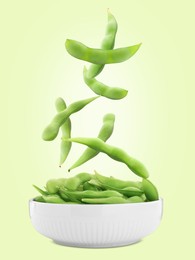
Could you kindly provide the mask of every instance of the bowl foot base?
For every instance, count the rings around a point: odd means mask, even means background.
[[[139,240],[125,242],[117,243],[108,243],[100,244],[82,243],[66,242],[63,241],[53,240],[54,243],[62,246],[74,247],[83,248],[106,248],[119,247],[126,246],[138,243],[142,240],[141,239],[137,239]]]

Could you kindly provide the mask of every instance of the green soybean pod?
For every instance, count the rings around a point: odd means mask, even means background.
[[[104,141],[109,140],[107,139],[111,136],[113,132],[115,119],[115,115],[110,113],[108,114],[106,114],[103,118],[103,124],[98,135],[98,139],[99,138]],[[83,164],[96,156],[99,152],[91,148],[87,148],[75,163],[70,167],[68,171],[70,171],[75,168]]]
[[[104,176],[100,174],[96,171],[95,172],[95,176],[94,176],[98,181],[104,185],[106,185],[113,188],[121,189],[129,187],[134,187],[140,189],[140,182],[130,181],[126,181],[112,177],[110,177]]]
[[[101,72],[104,67],[104,65],[98,64],[93,64],[89,67],[88,71],[84,66],[83,75],[85,83],[89,86],[92,91],[97,94],[103,96],[107,98],[116,100],[124,98],[127,95],[128,91],[124,89],[116,87],[110,87],[98,81],[94,78],[96,76]],[[103,40],[101,48],[105,50],[109,50],[113,49],[115,41],[115,38],[117,30],[117,24],[116,20],[112,14],[108,11],[108,22],[105,36]]]
[[[124,62],[133,56],[138,50],[141,45],[141,43],[139,44],[127,47],[120,48],[112,50],[107,50],[91,48],[88,47],[82,43],[75,40],[70,39],[66,39],[65,46],[68,53],[72,56],[78,59],[90,62],[90,63],[99,64],[103,64],[101,65],[108,64]]]
[[[61,187],[64,187],[68,189],[69,190],[70,190],[74,191],[78,189],[80,185],[81,185],[87,181],[89,181],[91,178],[91,174],[83,172],[84,173],[80,173],[73,177],[68,178],[62,183]]]
[[[95,185],[88,183],[90,182],[85,182],[83,185],[83,190],[91,190],[98,191],[97,185],[96,187]]]
[[[63,187],[59,188],[58,193],[59,195],[64,201],[69,202],[70,201],[69,197],[62,191],[66,188],[61,188]]]
[[[143,191],[136,187],[128,186],[127,186],[123,188],[119,188],[119,185],[117,188],[117,180],[116,183],[112,183],[115,185],[109,185],[109,180],[107,183],[106,181],[102,182],[100,180],[100,182],[102,185],[104,189],[114,190],[124,195],[125,196],[129,197],[134,196],[141,196],[143,193]]]
[[[137,196],[141,196],[143,193],[143,191],[137,188],[133,187],[127,187],[122,189],[111,187],[108,185],[104,184],[103,187],[106,189],[113,190],[118,192],[127,197]]]
[[[143,201],[147,201],[147,199],[144,193],[139,197],[141,197]]]
[[[143,193],[143,191],[135,187],[127,187],[125,188],[116,190],[125,196],[130,197],[137,196],[141,196]]]
[[[54,194],[58,192],[60,187],[65,185],[65,184],[67,180],[68,179],[62,178],[58,179],[52,179],[48,180],[46,184],[46,188],[49,193],[50,194]]]
[[[71,147],[71,143],[66,141],[67,140],[61,139],[61,143],[60,148],[61,148],[60,157],[60,161],[59,165],[61,166],[65,161],[70,151]],[[63,125],[62,123],[61,129],[62,133],[62,137],[66,138],[70,138],[71,136],[71,123],[70,118],[67,118],[67,119]],[[55,104],[57,112],[60,112],[65,110],[66,109],[66,105],[65,101],[61,98],[60,97],[56,100]]]
[[[113,132],[114,128],[115,119],[115,115],[111,113],[107,113],[109,114],[104,115],[103,120],[103,124],[98,135],[98,138],[104,141],[107,141],[109,139]]]
[[[51,203],[57,203],[62,204],[66,203],[59,195],[55,194],[56,195],[47,195],[43,196],[43,199],[46,201],[44,202]]]
[[[81,201],[88,204],[112,204],[127,203],[126,199],[125,199],[121,197],[108,197],[106,198],[82,198]]]
[[[127,199],[128,204],[129,203],[135,203],[144,202],[144,201],[141,197],[137,196],[134,196]]]
[[[42,195],[48,195],[49,193],[48,192],[43,190],[37,186],[35,185],[32,186]]]
[[[85,184],[81,184],[77,189],[77,191],[83,191],[83,185]]]
[[[101,49],[108,50],[110,50],[114,48],[115,39],[118,27],[117,22],[115,18],[108,9],[108,21],[104,38],[101,45]],[[105,65],[95,64],[91,64],[88,70],[87,77],[89,78],[93,78],[95,77],[103,70],[104,66]]]
[[[108,17],[108,21],[104,38],[101,45],[101,48],[105,50],[110,50],[114,48],[116,33],[117,33],[118,25],[116,20],[112,13],[111,13],[109,9],[107,11]]]
[[[87,105],[99,97],[100,96],[95,96],[97,97],[94,97],[78,101],[71,104],[63,111],[58,113],[52,120],[50,124],[47,126],[43,132],[42,136],[43,140],[48,141],[55,139],[59,131],[59,129],[66,121],[69,117],[71,115],[79,111]]]
[[[60,187],[59,192],[60,195],[64,200],[73,202],[77,203],[81,203],[79,199],[78,201],[78,198],[75,197],[74,194],[75,191],[70,191],[63,187]]]
[[[58,193],[58,192],[61,187],[65,187],[67,189],[72,190],[76,190],[79,186],[81,184],[81,180],[79,178],[75,177],[70,177],[72,178],[65,178],[55,179],[51,179],[47,181],[46,186],[47,191],[51,194],[55,194]]]
[[[49,193],[50,194],[54,194],[58,192],[59,188],[59,183],[57,179],[51,179],[49,180],[48,180],[46,184],[46,188]]]
[[[104,190],[107,189],[103,186],[105,185],[101,185],[103,184],[97,180],[98,179],[92,178],[89,182],[89,184],[91,184],[95,186],[95,188],[96,186],[98,190]]]
[[[146,197],[148,201],[154,201],[159,199],[158,191],[157,189],[152,182],[147,179],[148,180],[144,179],[142,180],[143,188],[144,192]]]
[[[39,202],[45,202],[45,201],[42,196],[36,196],[34,199],[34,201]]]
[[[98,81],[94,78],[92,78],[88,77],[88,72],[86,68],[87,67],[84,67],[83,74],[84,79],[85,83],[89,86],[92,91],[98,95],[103,96],[110,99],[116,100],[124,98],[127,94],[129,92],[125,89],[117,87],[110,87]]]
[[[77,202],[70,201],[66,202],[66,204],[81,204],[81,202]]]
[[[74,177],[76,177],[80,179],[80,184],[83,184],[87,181],[91,180],[92,176],[91,174],[84,172],[78,174]]]
[[[120,193],[116,191],[111,190],[99,191],[92,190],[76,191],[70,191],[61,189],[61,190],[65,195],[69,197],[74,198],[77,200],[81,200],[83,198],[98,198],[115,197],[122,197],[124,196]]]
[[[79,203],[80,205],[81,202],[80,201],[75,199],[74,197],[68,196],[66,195],[64,191],[67,191],[67,189],[63,187],[60,187],[58,193],[61,198],[67,203],[74,203],[78,204]]]
[[[69,190],[75,190],[80,186],[81,182],[79,178],[75,177],[70,177],[72,178],[67,178],[65,183],[64,183],[63,187],[67,188]]]
[[[120,148],[109,145],[103,141],[98,138],[89,138],[77,137],[79,138],[74,138],[68,139],[69,141],[79,143],[87,146],[99,152],[102,152],[106,154],[110,157],[115,160],[123,163],[133,172],[140,177],[144,178],[148,178],[149,176],[148,172],[144,165],[141,162],[134,158],[130,156],[124,151],[121,149]]]

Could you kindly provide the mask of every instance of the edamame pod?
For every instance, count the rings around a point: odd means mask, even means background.
[[[62,204],[66,203],[59,195],[55,194],[56,195],[47,195],[43,196],[44,201],[48,203],[55,203]]]
[[[48,141],[55,139],[59,131],[59,129],[66,121],[69,117],[71,115],[79,111],[87,105],[99,97],[100,96],[95,96],[97,97],[94,97],[78,101],[71,104],[63,111],[58,113],[53,119],[49,125],[47,126],[43,132],[42,136],[43,140]]]
[[[135,196],[127,199],[120,197],[116,197],[100,198],[85,198],[81,199],[82,202],[90,204],[112,204],[129,203],[138,203],[143,202],[142,198],[139,197],[139,196]]]
[[[112,13],[111,13],[109,9],[107,11],[108,17],[108,21],[106,29],[105,36],[102,42],[101,47],[102,49],[106,50],[110,50],[114,48],[116,33],[117,33],[118,25],[116,20]]]
[[[120,48],[112,50],[106,50],[91,48],[78,41],[70,39],[66,39],[65,46],[68,53],[72,56],[78,59],[90,62],[90,63],[99,64],[103,64],[101,65],[107,64],[118,63],[123,62],[127,60],[135,54],[141,45],[141,43],[139,44],[127,47]]]
[[[159,199],[158,191],[157,189],[152,182],[147,179],[148,180],[143,179],[142,181],[143,187],[144,192],[146,197],[148,201],[154,201]]]
[[[147,201],[147,199],[144,193],[139,197],[141,197],[143,201]]]
[[[49,193],[48,192],[43,190],[37,186],[35,185],[32,186],[42,195],[48,195]]]
[[[88,182],[85,182],[83,185],[83,190],[91,190],[98,191],[98,190],[97,186],[93,185]]]
[[[144,201],[141,197],[137,196],[134,196],[127,199],[128,204],[129,203],[135,203],[144,202]]]
[[[69,190],[77,190],[77,188],[85,182],[90,180],[91,178],[91,174],[83,172],[84,173],[80,173],[73,177],[67,178],[51,179],[47,181],[46,186],[47,191],[51,194],[56,194],[59,190],[61,187],[65,188]]]
[[[59,196],[65,201],[67,202],[70,201],[69,197],[64,194],[61,190],[61,187],[58,191]]]
[[[65,161],[70,151],[71,147],[71,143],[66,141],[67,140],[61,139],[61,144],[60,161],[59,165],[61,166]],[[67,119],[63,125],[62,123],[61,129],[62,133],[62,137],[66,138],[70,138],[71,136],[71,123],[70,118],[67,118]],[[65,101],[61,98],[60,97],[56,100],[55,104],[57,112],[61,112],[65,110],[66,109],[66,105]]]
[[[89,181],[91,178],[91,174],[85,173],[80,173],[73,177],[66,179],[66,180],[63,185],[63,187],[68,188],[66,189],[74,191],[78,189],[78,187],[87,181]]]
[[[73,204],[77,203],[75,204],[80,204],[81,202],[73,197],[72,196],[68,196],[63,192],[68,189],[65,189],[67,188],[61,187],[58,192],[59,196],[67,203],[75,203]]]
[[[92,204],[112,204],[127,203],[127,200],[121,197],[109,197],[107,198],[82,198],[81,201],[85,203]]]
[[[110,137],[112,133],[114,128],[115,116],[114,114],[106,114],[103,119],[103,125],[98,135],[98,139],[99,138],[104,141],[105,141]],[[69,171],[83,164],[89,160],[95,157],[99,152],[93,149],[89,148],[87,148],[78,160],[70,167],[68,171]]]
[[[70,177],[72,178],[67,178],[63,186],[64,187],[68,189],[69,190],[75,190],[80,186],[81,182],[81,180],[79,178],[75,177]]]
[[[116,87],[110,87],[96,80],[95,77],[96,76],[101,72],[104,67],[104,65],[100,64],[91,64],[88,70],[84,66],[83,75],[85,83],[89,86],[92,91],[97,94],[103,96],[107,98],[116,100],[124,98],[127,95],[128,91],[124,89]],[[112,50],[114,46],[116,33],[117,31],[117,24],[116,20],[112,14],[108,11],[108,22],[106,30],[106,33],[102,43],[101,48],[104,50]]]
[[[123,189],[129,187],[134,187],[140,189],[141,189],[142,185],[141,182],[130,181],[126,181],[112,177],[107,177],[100,174],[96,171],[95,172],[95,177],[94,175],[95,179],[96,179],[103,185],[104,185],[114,188],[119,189]]]
[[[117,31],[117,22],[115,18],[108,9],[108,21],[104,38],[101,45],[101,49],[108,50],[110,50],[114,48],[115,38]],[[95,77],[103,70],[104,66],[105,65],[97,64],[91,64],[88,70],[87,75],[88,78],[93,78]]]
[[[83,191],[83,188],[84,184],[81,184],[77,189],[77,191]]]
[[[115,119],[115,115],[111,113],[107,113],[109,114],[104,115],[103,120],[103,124],[98,135],[98,138],[104,141],[108,140],[111,135],[112,135],[114,128]]]
[[[88,73],[86,67],[84,67],[83,74],[84,80],[86,84],[90,87],[92,91],[98,95],[103,96],[110,99],[116,100],[124,98],[127,95],[128,91],[122,88],[116,87],[110,87],[98,81],[94,78],[90,78],[88,77]]]
[[[124,196],[120,193],[116,191],[111,190],[101,191],[88,190],[82,191],[73,191],[63,190],[63,188],[60,188],[61,192],[65,194],[68,198],[70,195],[70,198],[74,197],[77,200],[81,200],[83,198],[98,198],[115,197],[122,197]]]
[[[143,191],[137,188],[133,187],[125,187],[127,188],[120,189],[116,189],[117,191],[124,195],[128,197],[137,196],[141,196],[143,193]]]
[[[92,177],[92,175],[88,173],[84,172],[82,173],[80,173],[75,176],[76,177],[80,179],[81,183],[82,184],[86,182],[86,181],[90,181]]]
[[[133,183],[134,185],[134,182],[130,182],[126,182],[126,184],[128,183],[128,185],[124,187],[125,181],[119,180],[119,184],[118,185],[118,180],[112,177],[113,178],[106,177],[99,174],[95,171],[95,176],[100,183],[105,189],[114,190],[124,195],[125,196],[130,197],[135,196],[139,196],[143,194],[143,191],[137,187],[135,186],[137,185],[132,186]],[[131,186],[128,186],[130,183],[131,183]],[[123,181],[123,186],[122,184]]]
[[[103,141],[98,138],[89,138],[77,137],[79,138],[74,138],[68,139],[69,141],[79,143],[87,146],[99,152],[102,152],[106,154],[110,157],[115,160],[123,163],[127,165],[128,168],[133,172],[140,177],[144,178],[148,178],[149,176],[148,172],[144,165],[139,161],[135,159],[130,156],[124,151],[121,149],[120,148],[109,145]]]
[[[46,186],[47,191],[51,194],[56,194],[58,191],[60,187],[65,185],[67,179],[63,178],[59,178],[61,179],[51,179],[47,181]]]
[[[101,184],[103,183],[100,183],[97,179],[93,178],[89,181],[89,184],[91,184],[95,186],[96,187],[98,188],[96,189],[102,190],[106,190],[106,188],[104,187],[105,186]]]
[[[34,199],[34,201],[39,202],[45,202],[45,201],[42,196],[36,196]]]

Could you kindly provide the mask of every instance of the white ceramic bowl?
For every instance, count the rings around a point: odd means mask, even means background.
[[[159,226],[162,216],[162,211],[163,207],[162,198],[157,201],[138,203],[116,204],[91,205],[83,204],[59,204],[43,203],[30,200],[29,204],[30,212],[30,217],[33,225],[36,230],[43,235],[53,240],[59,244],[70,246],[95,248],[100,247],[113,247],[131,244],[139,241],[146,236],[150,234]]]

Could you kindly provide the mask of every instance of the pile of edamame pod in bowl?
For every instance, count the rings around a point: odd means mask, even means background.
[[[68,170],[70,171],[89,161],[100,153],[104,153],[112,159],[125,164],[129,170],[141,178],[140,181],[121,180],[112,176],[108,177],[96,171],[92,174],[84,172],[78,174],[72,177],[51,179],[47,181],[44,189],[38,187],[35,185],[32,186],[41,194],[33,199],[37,202],[67,204],[107,204],[130,203],[136,203],[154,201],[159,199],[158,191],[154,184],[148,179],[149,174],[145,166],[138,160],[130,156],[127,152],[120,148],[107,143],[107,141],[114,131],[115,115],[111,113],[104,114],[102,126],[97,137],[92,138],[84,137],[71,137],[71,115],[79,111],[97,99],[102,97],[114,100],[119,100],[124,98],[128,95],[128,90],[118,87],[111,87],[95,79],[101,72],[106,64],[111,64],[123,62],[132,57],[138,50],[141,44],[114,49],[116,35],[118,27],[117,22],[112,13],[108,9],[108,20],[105,35],[102,41],[100,48],[91,48],[80,42],[72,39],[67,39],[65,43],[65,47],[68,53],[75,58],[91,63],[89,67],[84,66],[83,73],[84,82],[96,95],[86,99],[76,101],[67,106],[65,100],[60,97],[55,101],[56,114],[42,133],[43,140],[50,141],[54,140],[58,135],[61,129],[60,166],[65,163],[71,149],[73,143],[85,145],[86,149]]]

